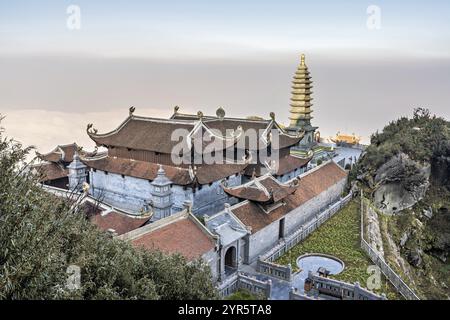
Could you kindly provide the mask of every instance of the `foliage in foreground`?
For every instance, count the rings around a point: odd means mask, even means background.
[[[148,252],[135,249],[125,242],[113,239],[98,230],[82,215],[65,201],[52,197],[41,189],[36,182],[36,178],[26,169],[25,158],[32,148],[24,148],[17,142],[3,138],[0,130],[0,299],[209,299],[218,296],[210,279],[210,269],[199,261],[189,264],[179,255],[165,255],[159,252]],[[81,287],[76,290],[69,290],[66,285],[68,277],[67,269],[71,264],[81,267]]]
[[[340,274],[331,276],[333,278],[351,283],[358,281],[365,288],[368,279],[371,274],[367,273],[367,269],[372,263],[360,247],[360,225],[359,202],[355,199],[342,209],[322,225],[306,239],[294,247],[276,261],[277,263],[285,265],[289,263],[293,266],[297,266],[296,261],[299,256],[309,253],[320,253],[332,255],[341,259],[345,264],[345,268]],[[380,290],[374,290],[378,293],[385,293],[389,299],[395,299],[399,297],[384,277],[382,279],[382,286]]]

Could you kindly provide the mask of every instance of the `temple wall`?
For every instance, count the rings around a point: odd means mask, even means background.
[[[142,179],[111,173],[105,174],[105,172],[100,170],[90,170],[91,194],[96,197],[105,202],[121,209],[136,212],[141,211],[145,204],[151,200],[151,185],[149,180]],[[237,200],[230,199],[224,192],[218,180],[210,185],[204,185],[194,193],[190,187],[185,188],[179,185],[172,185],[173,212],[181,211],[183,207],[183,203],[187,200],[191,201],[193,205],[192,212],[198,216],[206,214],[210,215],[218,212],[223,209],[224,203],[228,202],[234,204]],[[230,186],[240,185],[241,181],[241,175],[236,176],[232,175],[227,181]]]
[[[137,212],[141,211],[145,204],[151,200],[151,190],[152,186],[148,180],[131,177],[112,173],[105,174],[105,172],[100,170],[90,171],[91,187],[91,194],[101,200],[118,208],[134,212]],[[192,190],[188,188],[184,191],[182,186],[174,185],[172,188],[172,198],[174,203],[173,212],[181,211],[184,200],[192,200]]]
[[[249,258],[248,264],[250,264],[257,260],[258,257],[271,248],[278,242],[279,228],[279,219],[264,228],[255,233],[250,235],[249,240],[249,251],[248,260]]]
[[[295,178],[296,177],[306,172],[306,165],[305,167],[299,168],[296,169],[285,174],[281,176],[277,176],[277,180],[284,183]]]
[[[138,212],[143,208],[145,201],[149,201],[151,198],[151,186],[148,180],[141,179],[110,173],[106,174],[104,171],[98,170],[95,171],[91,170],[90,173],[91,188],[90,190],[91,194],[102,201],[122,209]]]
[[[217,281],[217,280],[219,276],[219,257],[218,252],[217,252],[213,249],[202,255],[202,259],[208,264],[211,270],[212,277],[213,281]]]
[[[317,214],[322,211],[331,204],[339,200],[346,185],[346,177],[325,191],[284,216],[285,222],[284,236],[286,236],[292,233],[300,227],[311,220]],[[276,245],[278,241],[280,220],[275,221],[261,230],[251,235],[250,234],[249,253],[249,262],[252,263],[261,255]]]
[[[210,185],[203,185],[201,189],[197,188],[197,189],[193,196],[193,213],[198,216],[202,216],[206,214],[211,215],[221,211],[224,207],[225,203],[235,204],[237,200],[228,196],[224,191],[220,184],[220,181],[216,181]],[[229,187],[240,185],[241,183],[241,175],[233,175],[228,178],[227,182]]]

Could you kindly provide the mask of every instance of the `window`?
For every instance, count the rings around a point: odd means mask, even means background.
[[[280,239],[284,238],[285,228],[285,218],[282,218],[279,222],[279,239]]]

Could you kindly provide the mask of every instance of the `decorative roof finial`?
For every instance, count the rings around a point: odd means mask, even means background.
[[[179,110],[180,109],[178,105],[177,104],[174,108],[174,113],[176,114]]]
[[[216,111],[216,116],[222,119],[225,117],[225,110],[221,107],[219,107]]]
[[[270,112],[270,118],[275,121],[275,113],[274,112]]]
[[[79,154],[77,149],[74,153],[73,158],[74,161],[76,161],[80,160]]]
[[[305,66],[305,54],[301,54],[301,66]]]
[[[204,116],[202,111],[198,111],[197,114],[197,115],[201,121],[203,119],[203,115]]]
[[[129,108],[129,115],[132,116],[135,110],[135,107],[133,106]]]

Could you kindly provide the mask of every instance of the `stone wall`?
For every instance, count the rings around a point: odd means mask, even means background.
[[[335,214],[352,199],[352,193],[349,194],[319,214],[306,224],[302,226],[297,230],[283,239],[276,245],[259,257],[257,266],[259,272],[271,275],[274,273],[280,278],[289,279],[292,273],[292,268],[290,265],[284,266],[277,265],[274,261],[280,257],[318,228],[326,221]]]
[[[151,188],[150,182],[147,180],[130,177],[112,173],[105,173],[104,171],[96,170],[97,171],[90,170],[90,193],[95,197],[107,203],[119,208],[135,212],[139,212],[144,207],[145,201],[149,201],[151,198],[150,192]]]
[[[217,288],[221,297],[225,297],[232,294],[240,289],[244,289],[254,294],[261,295],[268,299],[271,295],[272,283],[270,279],[266,281],[262,281],[250,276],[246,275],[242,273],[236,273],[231,276],[227,278],[224,282],[220,283]]]
[[[217,281],[219,277],[219,260],[220,262],[219,254],[220,253],[213,249],[202,255],[202,258],[204,262],[208,264],[211,270],[211,273],[213,282]]]
[[[98,197],[103,201],[116,207],[137,213],[142,210],[145,204],[151,200],[151,185],[149,180],[120,175],[120,174],[109,173],[99,170],[93,171],[92,169],[89,174],[91,183],[91,188],[90,192],[93,196]],[[191,188],[177,185],[172,185],[173,212],[177,212],[182,210],[184,201],[188,200],[193,203],[193,213],[199,216],[206,214],[210,215],[221,211],[226,202],[233,204],[238,201],[229,197],[224,192],[218,180],[210,185],[203,185],[201,189],[197,188],[195,194]],[[236,176],[232,175],[228,180],[229,186],[235,186],[241,184],[241,175]]]
[[[347,179],[345,178],[336,184],[331,187],[314,198],[308,201],[288,214],[285,219],[285,234],[287,235],[292,233],[296,230],[301,226],[308,223],[310,221],[318,214],[323,211],[331,205],[339,200],[345,188],[346,183]]]
[[[320,194],[316,197],[308,201],[284,216],[285,222],[285,236],[293,233],[302,226],[307,224],[314,219],[321,212],[327,209],[331,205],[336,202],[339,201],[345,187],[346,181],[346,177],[336,184]],[[262,254],[278,244],[280,242],[279,235],[279,229],[280,219],[251,235],[250,234],[249,257],[247,263],[252,263]]]
[[[259,231],[255,233],[250,235],[249,246],[249,252],[247,264],[253,263],[260,255],[268,250],[277,244],[279,240],[278,236],[279,234],[279,219]]]
[[[298,176],[302,174],[306,171],[306,167],[304,168],[298,168],[283,175],[279,176],[277,176],[277,180],[284,183],[293,179]]]
[[[293,274],[291,265],[290,264],[286,266],[282,265],[279,265],[273,262],[268,261],[264,261],[264,260],[260,258],[257,262],[257,266],[256,270],[261,273],[290,282],[292,279]]]
[[[352,284],[337,280],[329,278],[322,277],[312,273],[310,270],[308,274],[308,279],[313,282],[313,291],[317,291],[318,293],[327,295],[335,297],[344,300],[386,300],[385,295],[378,295],[368,290],[361,287],[358,282]]]
[[[204,185],[200,188],[197,188],[193,196],[193,213],[197,216],[203,216],[204,214],[211,215],[221,211],[224,207],[224,203],[229,203],[232,205],[238,202],[235,198],[231,198],[226,194],[221,186],[220,181],[216,181],[209,185]],[[228,177],[227,183],[229,187],[237,186],[241,184],[241,175],[233,176]]]

